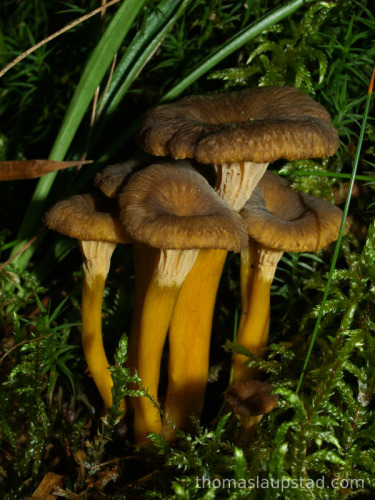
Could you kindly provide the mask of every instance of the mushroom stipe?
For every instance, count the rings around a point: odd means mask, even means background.
[[[141,301],[136,307],[131,335],[131,346],[130,357],[131,367],[137,371],[144,387],[157,403],[161,359],[168,329],[177,297],[183,280],[193,264],[197,251],[193,250],[183,251],[175,250],[172,254],[166,250],[154,256],[154,270],[150,280],[147,284],[147,277],[140,280],[140,291],[138,296]],[[137,443],[147,442],[147,434],[151,432],[162,433],[162,426],[160,412],[153,402],[148,397],[137,397],[132,400],[134,415],[134,438]],[[185,261],[177,277],[173,273],[175,269],[176,254],[180,254],[180,260]],[[172,272],[172,277],[169,283],[166,276],[170,276]]]
[[[247,300],[242,310],[236,341],[247,348],[250,352],[261,358],[264,356],[268,340],[268,335],[270,311],[270,293],[273,277],[275,273],[277,265],[283,253],[283,252],[272,251],[261,253],[255,241],[249,244],[249,253],[254,252],[254,246],[256,249],[255,272],[251,272],[252,276],[247,272],[250,283],[245,285],[252,291],[247,295]],[[255,371],[247,367],[245,364],[249,357],[236,353],[233,357],[232,370],[233,368],[233,381],[244,381],[254,377]],[[245,259],[241,259],[241,266],[247,268],[248,264]]]
[[[104,402],[106,409],[112,405],[112,389],[113,383],[111,375],[108,369],[110,365],[107,359],[104,348],[102,337],[101,325],[102,319],[102,306],[103,296],[106,278],[109,269],[111,256],[116,247],[116,243],[91,241],[81,241],[80,246],[84,261],[83,267],[84,271],[82,290],[81,315],[82,324],[81,329],[81,341],[86,361],[91,375]],[[120,411],[125,412],[125,402],[121,401]]]
[[[209,369],[209,355],[212,325],[217,290],[227,254],[227,250],[206,249],[208,250],[200,250],[197,258],[190,272],[187,276],[182,286],[174,309],[169,332],[169,351],[168,384],[165,406],[166,420],[170,419],[176,426],[185,430],[193,431],[190,416],[200,417],[203,407]],[[169,439],[173,438],[173,432],[170,430]]]

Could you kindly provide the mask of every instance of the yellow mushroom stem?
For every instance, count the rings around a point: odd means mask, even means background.
[[[156,261],[154,272],[144,294],[144,299],[141,312],[135,315],[136,324],[133,328],[132,335],[135,334],[136,339],[132,340],[131,359],[144,387],[157,403],[161,359],[167,333],[173,311],[182,283],[189,272],[198,254],[198,250],[161,250]],[[132,400],[134,415],[134,437],[136,443],[147,442],[147,434],[151,432],[162,433],[161,417],[158,409],[148,397],[137,397]]]
[[[203,406],[209,370],[209,356],[212,322],[217,291],[226,257],[228,252],[225,250],[206,249],[200,250],[196,261],[183,284],[174,309],[169,332],[169,353],[168,386],[165,407],[166,417],[176,425],[186,430],[191,430],[191,423],[189,418],[191,415],[200,416]],[[173,438],[173,432],[167,428],[166,434],[168,438]]]
[[[258,248],[259,244],[251,238],[249,240],[249,247],[242,251],[241,252],[240,282],[241,284],[241,310],[240,325],[247,319],[249,306],[251,302],[250,298],[252,291],[253,278],[258,264]],[[265,320],[263,337],[267,337],[268,335],[270,320],[270,309],[268,309],[268,316],[266,322]]]
[[[83,350],[88,367],[92,377],[104,402],[106,409],[112,405],[112,394],[111,390],[113,385],[112,377],[108,368],[110,366],[105,353],[102,337],[102,310],[103,294],[107,275],[109,270],[111,257],[117,243],[98,241],[79,241],[80,247],[83,258],[83,264],[84,274],[82,292],[82,301],[81,316],[82,320],[81,335]],[[121,401],[120,409],[125,412],[125,402]]]
[[[242,250],[240,256],[241,260],[240,275],[241,297],[241,319],[247,316],[248,312],[248,307],[250,300],[251,290],[253,278],[255,270],[258,260],[258,245],[255,241],[250,238],[249,241],[249,245],[246,249]]]
[[[235,445],[242,448],[248,445],[250,441],[256,430],[259,423],[263,417],[263,415],[256,416],[252,416],[241,420],[241,427],[239,428],[235,437]]]
[[[263,247],[259,244],[255,244],[258,246],[258,253],[257,264],[251,278],[251,292],[241,318],[237,336],[237,343],[242,345],[258,357],[263,357],[268,338],[270,307],[270,292],[271,286],[277,265],[283,253],[283,251],[273,250]],[[244,363],[249,359],[244,355],[234,354],[232,359],[233,381],[242,381],[251,379],[254,375],[254,370],[249,369]]]
[[[155,267],[158,257],[158,250],[141,243],[135,242],[133,246],[134,273],[135,283],[135,294],[131,328],[129,337],[128,352],[128,366],[133,373],[137,366],[139,331],[140,324],[146,292],[148,287],[151,282],[154,273]]]

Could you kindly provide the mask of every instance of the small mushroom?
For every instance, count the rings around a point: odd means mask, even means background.
[[[86,194],[73,196],[57,203],[45,214],[45,222],[47,227],[62,234],[78,240],[83,259],[83,282],[81,315],[82,319],[81,336],[82,344],[87,365],[106,407],[110,407],[112,403],[112,395],[111,391],[113,384],[111,375],[108,369],[109,365],[103,345],[101,324],[102,318],[102,303],[106,277],[110,266],[110,260],[117,243],[131,243],[131,240],[119,222],[113,201],[91,195]],[[120,407],[124,411],[124,401]]]
[[[243,90],[226,94],[219,94],[208,96],[188,96],[174,103],[156,107],[147,113],[138,131],[138,144],[149,153],[159,156],[169,155],[176,159],[193,158],[204,164],[214,164],[217,172],[216,191],[236,210],[240,210],[249,198],[252,191],[266,170],[268,163],[281,158],[292,160],[320,157],[334,154],[339,144],[337,132],[332,125],[328,112],[319,104],[306,94],[294,88],[270,86]]]
[[[240,213],[246,224],[250,238],[249,248],[241,253],[241,265],[243,269],[242,291],[245,297],[236,341],[258,356],[262,356],[267,343],[270,305],[270,289],[278,262],[284,252],[317,252],[337,239],[342,219],[342,211],[325,200],[292,190],[286,180],[271,172],[267,172]],[[235,354],[233,358],[233,380],[247,380],[252,373],[245,364],[246,356]],[[349,230],[349,223],[347,223],[345,232]],[[253,265],[253,271],[249,268]]]
[[[123,189],[119,196],[120,217],[127,231],[137,243],[135,250],[140,243],[159,250],[154,253],[154,267],[150,276],[139,278],[139,285],[145,289],[137,293],[138,303],[135,307],[133,324],[131,333],[129,359],[131,364],[137,371],[149,393],[157,400],[161,357],[166,336],[177,297],[181,286],[194,263],[200,248],[216,248],[222,244],[223,234],[229,242],[221,248],[241,250],[243,243],[233,223],[230,209],[209,185],[205,179],[191,167],[164,164],[150,166],[133,176]],[[134,425],[135,438],[138,443],[146,440],[147,432],[162,432],[162,427],[159,412],[148,398],[136,398],[134,405],[135,416]],[[237,218],[237,225],[242,226],[241,220]],[[144,267],[150,267],[145,261]]]
[[[225,399],[241,422],[241,427],[238,432],[236,438],[236,444],[242,446],[247,445],[250,438],[255,430],[258,423],[264,414],[268,413],[274,409],[278,403],[279,397],[276,393],[273,395],[269,394],[273,389],[273,385],[257,380],[251,380],[247,381],[238,381],[231,384],[225,392]]]

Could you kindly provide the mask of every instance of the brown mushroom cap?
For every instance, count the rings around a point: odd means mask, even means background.
[[[76,195],[57,202],[45,215],[45,223],[48,228],[56,231],[62,234],[81,241],[104,241],[118,243],[132,243],[131,239],[119,222],[118,217],[116,204],[114,200],[109,200],[102,197],[89,194]]]
[[[143,151],[139,151],[131,158],[124,162],[107,166],[96,174],[93,181],[103,194],[110,198],[115,198],[119,193],[125,184],[134,173],[148,165],[152,164],[155,161],[153,157]]]
[[[341,210],[325,200],[299,192],[293,191],[286,180],[267,170],[263,177],[240,213],[243,218],[248,229],[249,236],[259,243],[268,248],[287,252],[318,251],[337,239],[343,214]],[[345,232],[349,230],[349,223],[347,222]]]
[[[278,394],[273,395],[269,395],[269,393],[273,388],[273,386],[265,382],[257,380],[249,380],[247,381],[239,381],[235,382],[229,386],[225,393],[225,398],[232,408],[235,414],[241,419],[265,414],[271,411],[277,405],[279,398]]]
[[[134,175],[119,195],[120,218],[124,226],[133,239],[159,249],[185,249],[214,248],[230,250],[237,252],[246,247],[248,238],[246,229],[240,216],[225,203],[215,192],[201,175],[191,168],[181,166],[177,167],[173,164],[155,164]]]
[[[334,154],[339,145],[338,134],[332,125],[328,112],[319,104],[306,94],[292,87],[269,86],[244,90],[227,94],[220,94],[209,96],[188,96],[174,103],[156,107],[147,113],[138,131],[138,144],[149,153],[160,156],[169,155],[175,158],[194,158],[203,163],[213,163],[218,164],[242,161],[260,163],[271,162],[281,158],[292,160],[326,156]]]
[[[94,183],[104,195],[110,198],[116,198],[122,187],[134,172],[135,168],[139,165],[136,159],[131,159],[125,162],[108,166],[96,174],[94,178]]]
[[[112,198],[116,198],[124,186],[129,180],[133,174],[150,165],[155,163],[155,157],[142,151],[141,151],[126,161],[121,163],[107,166],[95,175],[94,182],[95,184],[105,196]],[[168,158],[166,159],[158,160],[158,164],[165,163],[180,165],[192,166],[199,169],[199,165],[196,161],[194,166],[192,162]]]

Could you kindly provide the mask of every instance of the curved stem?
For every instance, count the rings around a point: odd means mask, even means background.
[[[105,353],[102,336],[102,304],[106,278],[109,268],[111,256],[116,246],[116,243],[109,243],[90,241],[81,241],[80,245],[84,260],[84,274],[82,292],[81,316],[82,320],[81,335],[82,344],[85,357],[90,372],[107,409],[112,405],[112,389],[113,383],[111,375],[108,368],[110,366]],[[123,400],[119,408],[125,412],[125,402]]]
[[[139,337],[140,323],[147,289],[152,279],[158,254],[158,250],[143,244],[135,242],[133,248],[134,271],[135,285],[135,294],[131,328],[129,337],[128,358],[128,366],[133,373],[137,367],[138,345]]]
[[[148,394],[157,402],[161,360],[166,337],[173,311],[181,286],[197,255],[197,251],[193,250],[183,251],[176,250],[158,251],[153,259],[148,258],[153,250],[146,247],[134,249],[141,250],[140,256],[135,258],[138,290],[136,294],[137,303],[135,308],[131,336],[129,364],[132,368],[136,369]],[[157,405],[147,397],[136,397],[131,400],[134,411],[134,436],[137,443],[147,442],[147,432],[162,433],[162,425],[160,413]],[[154,268],[151,274],[151,263]]]

